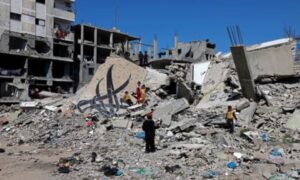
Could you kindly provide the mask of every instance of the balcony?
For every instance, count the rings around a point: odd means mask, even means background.
[[[60,9],[56,8],[53,9],[53,14],[55,18],[63,19],[66,20],[74,22],[75,20],[75,13],[70,11]]]

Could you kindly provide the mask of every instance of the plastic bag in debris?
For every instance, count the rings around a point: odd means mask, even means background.
[[[267,142],[270,141],[270,137],[269,137],[268,133],[262,133],[261,137],[263,141],[263,142]]]
[[[140,139],[145,139],[145,132],[144,131],[140,131],[136,133],[135,137],[139,138]]]
[[[281,148],[275,148],[271,150],[270,155],[275,156],[283,156],[284,154],[284,150]]]
[[[238,167],[236,166],[238,166],[236,162],[229,162],[228,164],[227,162],[227,167],[231,169],[234,169]]]
[[[155,175],[159,172],[155,169],[153,168],[147,168],[149,167],[143,168],[133,167],[129,167],[129,171],[134,172],[141,175],[150,176]]]
[[[217,176],[218,175],[216,171],[210,171],[202,177],[207,178],[213,178]]]

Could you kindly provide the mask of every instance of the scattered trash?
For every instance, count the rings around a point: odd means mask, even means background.
[[[140,131],[136,133],[135,137],[139,138],[140,139],[145,139],[145,132],[144,131]]]
[[[214,178],[218,176],[218,173],[215,171],[210,171],[206,174],[202,176],[205,178]]]
[[[129,166],[129,171],[134,172],[138,174],[148,176],[152,176],[157,174],[157,170],[153,168],[146,167],[146,168],[130,167]]]
[[[104,165],[101,169],[102,172],[104,172],[104,175],[107,176],[117,176],[119,171],[118,168],[113,167],[106,165]]]
[[[179,165],[176,165],[172,166],[165,166],[165,171],[169,173],[173,173],[177,170],[181,168]]]
[[[231,169],[233,169],[237,168],[238,164],[235,162],[229,162],[228,164],[227,162],[227,167]]]
[[[270,155],[275,156],[283,156],[284,154],[284,150],[281,148],[275,148],[271,150]]]
[[[91,155],[92,159],[91,162],[95,162],[97,157],[97,154],[94,152],[93,151]]]
[[[261,137],[263,141],[263,142],[267,142],[270,141],[270,137],[269,137],[268,133],[262,133]]]
[[[237,158],[239,159],[242,158],[243,154],[238,152],[234,152],[234,154],[233,155]]]

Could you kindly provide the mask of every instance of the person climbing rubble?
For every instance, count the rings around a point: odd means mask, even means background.
[[[151,112],[147,114],[147,118],[144,122],[142,126],[142,128],[145,133],[145,140],[146,144],[145,153],[154,152],[155,152],[156,148],[155,147],[155,129],[157,129],[161,126],[159,125],[157,126],[153,120],[152,117],[152,112]]]
[[[131,97],[128,91],[125,91],[124,95],[122,99],[122,101],[126,103],[130,106],[134,105],[133,104],[132,99],[131,101]]]
[[[134,93],[133,94],[137,101],[137,104],[141,104],[141,82],[139,81],[138,80],[137,85],[136,92]]]
[[[146,97],[146,87],[147,86],[143,85],[142,84],[141,88],[140,92],[141,90],[141,95],[140,102],[141,104],[145,103]]]
[[[237,117],[236,117],[234,109],[233,110],[232,106],[228,106],[228,109],[226,114],[226,118],[228,129],[229,127],[229,131],[232,135],[234,132],[234,120],[238,121],[237,120]]]

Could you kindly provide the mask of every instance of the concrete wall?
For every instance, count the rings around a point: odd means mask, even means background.
[[[19,14],[22,14],[22,0],[11,0],[11,7],[10,5],[11,9],[11,12]]]
[[[36,3],[36,18],[46,20],[46,6],[45,5],[40,3]]]
[[[263,49],[259,49],[247,52],[247,56],[249,65],[253,76],[253,80],[260,76],[269,75],[267,76],[282,75],[293,75],[294,73],[294,66],[292,52],[292,48],[290,44],[284,44],[273,47],[268,47]]]
[[[9,29],[10,13],[10,11],[9,4],[0,4],[0,29]],[[4,3],[3,1],[5,0],[0,0],[0,3]]]
[[[210,63],[210,61],[206,61],[208,62],[201,63],[197,63],[193,64],[193,79],[192,77],[193,82],[194,82],[199,85],[202,85],[204,81],[205,76],[207,73]]]
[[[256,98],[256,92],[252,72],[250,68],[254,64],[250,65],[250,61],[248,58],[245,48],[242,46],[233,46],[235,47],[231,47],[231,50],[234,61],[239,79],[242,89],[243,94],[246,98],[255,100]]]
[[[35,33],[35,16],[32,16],[23,14],[21,19],[22,25],[22,32],[25,33],[34,35]]]

